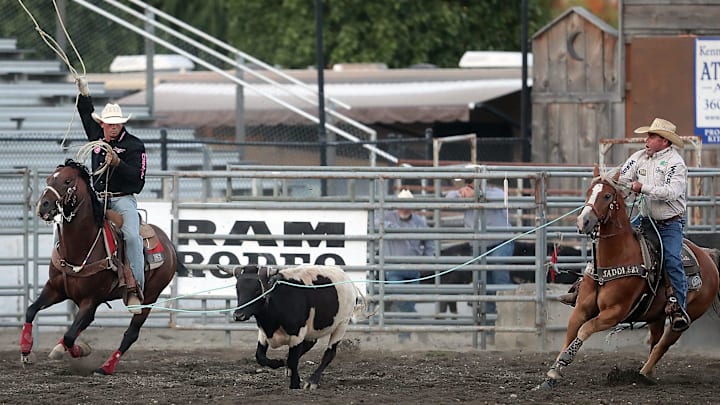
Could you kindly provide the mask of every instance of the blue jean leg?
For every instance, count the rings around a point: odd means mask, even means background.
[[[386,281],[399,281],[410,280],[419,278],[419,271],[404,270],[406,271],[392,271],[386,273]],[[409,301],[398,301],[393,303],[393,305],[397,310],[399,312],[416,312],[415,302]],[[420,281],[413,281],[415,282],[403,283],[404,284],[418,284]]]
[[[683,238],[682,229],[684,224],[680,221],[674,221],[667,224],[658,224],[657,227],[661,238],[663,242],[663,247],[664,265],[679,304],[684,308],[687,308],[687,291],[688,287],[682,263],[681,256]]]
[[[511,284],[510,272],[506,270],[499,270],[495,271],[487,271],[487,284]],[[499,257],[508,257],[513,255],[514,249],[514,242],[510,242],[500,247],[488,254],[488,256]],[[496,302],[487,302],[486,307],[486,311],[492,313],[496,312]],[[495,292],[494,292],[487,293],[494,296]]]
[[[110,202],[110,207],[122,215],[123,219],[123,225],[121,229],[126,243],[126,250],[131,269],[140,289],[144,291],[144,260],[142,240],[140,233],[140,222],[137,209],[137,202],[134,195],[127,195],[129,196],[113,197]]]

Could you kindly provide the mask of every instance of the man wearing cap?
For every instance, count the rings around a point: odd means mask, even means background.
[[[121,108],[118,104],[107,104],[99,116],[95,113],[87,82],[84,78],[79,78],[77,82],[79,93],[78,110],[86,135],[90,141],[104,140],[113,151],[106,153],[104,148],[96,148],[92,153],[91,164],[93,172],[108,164],[108,171],[93,176],[93,188],[101,199],[108,198],[108,207],[123,215],[122,233],[126,243],[126,252],[136,284],[128,283],[128,305],[141,305],[144,285],[144,262],[142,241],[139,230],[140,224],[135,194],[140,193],[144,186],[146,167],[146,156],[144,143],[138,138],[128,133],[124,125],[129,119],[131,115],[124,117]],[[141,308],[136,307],[129,310],[134,313],[141,313]]]
[[[396,256],[434,256],[434,241],[423,239],[385,239],[383,254],[385,257]],[[422,229],[428,227],[425,217],[416,213],[411,209],[402,208],[385,212],[384,221],[384,229],[418,228]],[[420,277],[420,272],[417,270],[401,270],[399,271],[387,271],[385,277],[387,281],[392,281],[396,282],[403,281],[414,280]],[[415,303],[410,301],[393,302],[389,306],[400,312],[416,312]],[[414,198],[413,194],[407,189],[404,189],[396,196],[400,199],[410,199]],[[409,332],[404,332],[399,335],[400,340],[403,342],[410,338]],[[419,281],[414,281],[411,283],[419,283]]]
[[[683,140],[676,134],[676,126],[669,121],[656,117],[650,125],[635,129],[635,133],[646,134],[645,149],[638,151],[631,155],[621,168],[620,181],[630,185],[632,191],[644,195],[646,204],[641,207],[641,216],[654,220],[663,246],[663,265],[674,291],[674,296],[670,297],[670,301],[675,303],[671,321],[673,330],[682,331],[689,327],[690,319],[686,311],[688,286],[682,265],[681,256],[683,237],[684,216],[686,208],[687,167],[678,150],[683,147]]]
[[[486,208],[481,210],[469,209],[464,211],[463,220],[464,227],[471,232],[475,227],[475,223],[478,222],[478,230],[482,229],[481,224],[484,220],[486,229],[491,227],[504,228],[509,230],[510,226],[508,218],[508,213],[506,209]],[[487,240],[487,256],[500,257],[508,257],[513,256],[515,245],[514,241],[508,241],[501,238],[497,239]],[[506,195],[504,189],[487,182],[478,192],[481,202],[494,201],[502,201]],[[459,189],[449,191],[445,197],[450,199],[472,198],[476,196],[473,178],[467,178]],[[495,270],[486,272],[486,283],[496,285],[507,285],[512,283],[510,272],[506,270]],[[466,256],[473,256],[473,249],[470,243],[464,243],[462,247],[462,254]],[[492,301],[485,304],[486,312],[496,313],[496,303]],[[488,295],[495,295],[495,291],[490,291]]]

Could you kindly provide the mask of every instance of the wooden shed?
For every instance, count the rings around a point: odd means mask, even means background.
[[[618,31],[582,7],[572,7],[536,33],[532,39],[533,63],[532,112],[532,162],[570,164],[597,162],[599,139],[612,138],[621,133],[624,123],[624,115],[621,90],[617,73]]]

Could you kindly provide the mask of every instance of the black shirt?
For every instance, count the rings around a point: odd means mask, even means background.
[[[120,159],[120,163],[116,166],[109,166],[109,183],[106,190],[105,180],[108,173],[103,173],[93,176],[94,189],[98,192],[106,191],[114,193],[120,192],[131,194],[139,193],[144,187],[147,163],[144,143],[138,138],[128,133],[124,125],[120,134],[115,140],[107,142]],[[90,141],[103,140],[104,136],[102,127],[93,119],[92,115],[94,108],[91,97],[79,95],[78,109],[86,135]],[[99,147],[92,151],[91,166],[93,173],[105,162],[105,149]]]

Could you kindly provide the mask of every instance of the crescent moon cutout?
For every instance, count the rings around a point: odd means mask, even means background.
[[[581,33],[580,31],[573,31],[569,36],[567,40],[567,49],[568,53],[572,58],[576,60],[581,61],[583,60],[583,57],[579,55],[576,51],[574,47],[574,43],[577,38]]]

